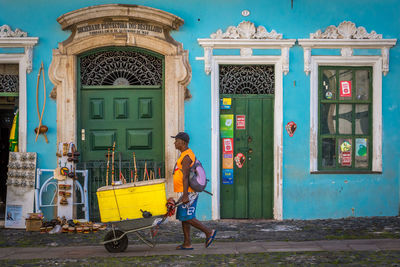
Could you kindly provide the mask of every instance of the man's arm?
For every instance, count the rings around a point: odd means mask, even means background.
[[[182,161],[182,165],[183,181],[183,191],[182,202],[185,203],[189,202],[188,193],[189,183],[190,165],[193,162],[187,154]]]

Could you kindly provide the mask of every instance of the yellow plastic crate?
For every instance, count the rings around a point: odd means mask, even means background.
[[[109,222],[134,219],[143,218],[141,210],[150,212],[154,216],[163,215],[167,212],[166,205],[165,179],[154,180],[131,183],[115,186],[106,186],[102,187],[97,190],[97,195],[101,220],[103,222]]]

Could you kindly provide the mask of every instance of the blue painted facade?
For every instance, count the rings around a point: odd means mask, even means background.
[[[400,49],[399,44],[390,49],[390,72],[382,78],[382,115],[383,121],[382,152],[383,172],[378,174],[310,174],[310,77],[304,73],[303,48],[297,44],[290,49],[290,72],[283,77],[283,125],[292,120],[299,125],[293,137],[283,132],[283,219],[300,219],[339,218],[351,216],[394,216],[399,214],[400,198],[400,172],[399,153],[400,140],[398,136],[400,92]],[[396,0],[364,0],[344,1],[295,0],[292,10],[290,0],[251,1],[237,0],[192,1],[180,0],[171,1],[153,0],[123,1],[117,3],[141,5],[159,9],[175,15],[183,19],[185,23],[179,30],[171,32],[172,37],[183,44],[184,49],[189,51],[189,60],[192,70],[192,78],[188,88],[193,97],[185,103],[185,128],[191,137],[191,147],[201,159],[207,172],[211,173],[211,88],[210,76],[204,72],[204,62],[195,58],[203,56],[204,50],[197,42],[197,38],[207,38],[218,29],[225,30],[229,25],[237,26],[241,21],[246,20],[283,34],[283,38],[292,39],[309,38],[309,34],[325,28],[330,25],[337,25],[346,20],[366,28],[368,32],[373,30],[389,39],[400,38],[400,18],[398,14],[400,2]],[[34,47],[33,70],[27,77],[28,120],[27,152],[38,152],[38,168],[52,169],[56,168],[56,102],[48,98],[44,122],[49,128],[48,136],[49,145],[41,137],[36,143],[33,130],[38,124],[35,98],[36,78],[42,60],[47,71],[52,60],[52,50],[69,37],[70,32],[62,30],[56,19],[67,12],[93,5],[116,3],[112,1],[68,0],[70,1],[22,0],[18,1],[0,0],[0,25],[7,24],[13,29],[19,28],[33,37],[39,37],[39,43]],[[211,197],[203,193],[199,206],[198,215],[199,219],[211,219]],[[46,86],[49,92],[53,86],[46,75]],[[250,16],[244,18],[240,13],[246,9],[250,11]],[[340,55],[340,51],[330,51],[325,53]],[[372,54],[376,51],[367,51],[363,54]]]

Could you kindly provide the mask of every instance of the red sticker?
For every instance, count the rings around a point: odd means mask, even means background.
[[[351,85],[351,81],[340,81],[340,97],[351,97],[352,95]]]
[[[292,120],[291,122],[287,123],[286,127],[285,127],[290,137],[292,137],[293,136],[295,131],[297,128],[296,122],[295,124]]]
[[[348,152],[342,152],[342,161],[341,165],[344,166],[351,166],[352,160],[352,156],[350,151],[346,151]]]
[[[246,120],[245,115],[236,115],[236,129],[240,130],[241,129],[246,129]]]
[[[233,153],[233,138],[224,138],[222,139],[223,145],[223,153],[226,154]]]

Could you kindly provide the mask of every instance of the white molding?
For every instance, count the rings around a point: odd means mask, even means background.
[[[312,56],[310,65],[311,69],[310,84],[310,171],[313,172],[318,171],[318,66],[373,66],[373,72],[373,119],[372,126],[373,132],[372,167],[372,171],[378,172],[382,172],[382,74],[382,61],[380,56],[354,56],[350,57],[334,56]]]
[[[0,48],[24,48],[24,53],[26,56],[25,61],[26,59],[26,70],[23,71],[30,73],[32,70],[33,48],[37,43],[39,38],[37,37],[0,37]]]
[[[368,33],[364,27],[356,27],[354,23],[349,21],[344,21],[337,26],[330,25],[323,33],[321,30],[310,34],[310,39],[298,39],[298,43],[304,48],[304,70],[307,75],[310,73],[310,65],[311,49],[315,48],[330,49],[341,49],[341,55],[344,57],[352,57],[354,49],[381,49],[381,59],[383,62],[383,66],[382,71],[385,76],[389,70],[389,49],[395,45],[396,45],[397,39],[382,39],[382,34],[378,34],[374,31]]]
[[[19,131],[18,146],[19,152],[27,152],[27,94],[26,71],[26,58],[25,54],[0,54],[0,64],[19,64]]]
[[[274,120],[274,179],[274,219],[281,220],[283,217],[282,208],[283,210],[282,185],[282,164],[283,154],[282,145],[283,119],[283,77],[282,70],[283,58],[280,56],[252,56],[248,57],[236,56],[213,56],[211,64],[211,151],[211,163],[212,191],[213,195],[212,200],[212,220],[220,219],[220,156],[219,117],[219,65],[224,64],[262,64],[275,66],[275,87]]]
[[[324,32],[320,30],[314,33],[310,33],[310,39],[382,39],[382,34],[378,34],[374,31],[372,31],[369,34],[364,27],[356,27],[355,23],[348,21],[344,21],[337,26],[331,25],[326,28]]]
[[[27,33],[22,31],[19,29],[18,28],[13,31],[12,31],[10,26],[6,25],[2,25],[4,26],[0,26],[0,38],[17,37],[26,37],[27,35]]]
[[[28,72],[29,74],[32,70],[33,47],[37,44],[39,37],[26,37],[27,34],[17,29],[13,32],[10,32],[10,28],[6,25],[2,25],[0,32],[0,48],[24,48],[24,53],[18,53],[0,54],[0,63],[2,64],[11,63],[19,65],[19,133],[18,144],[19,152],[27,152],[27,84],[26,77]],[[22,37],[14,37],[16,36],[24,36]],[[5,29],[7,30],[7,35],[5,30]]]
[[[198,39],[198,43],[204,48],[204,57],[197,57],[196,59],[200,60],[204,60],[205,64],[205,71],[208,76],[211,72],[211,61],[213,57],[213,49],[241,49],[241,56],[251,56],[253,51],[249,52],[249,49],[281,49],[281,56],[283,59],[282,70],[286,76],[289,71],[289,49],[295,44],[296,40],[294,39],[284,39],[280,40],[270,39],[267,40],[261,39]]]
[[[282,39],[282,34],[278,34],[275,30],[268,32],[264,26],[255,27],[254,23],[247,21],[243,21],[237,26],[229,26],[224,34],[221,28],[214,33],[209,36],[213,39]]]

